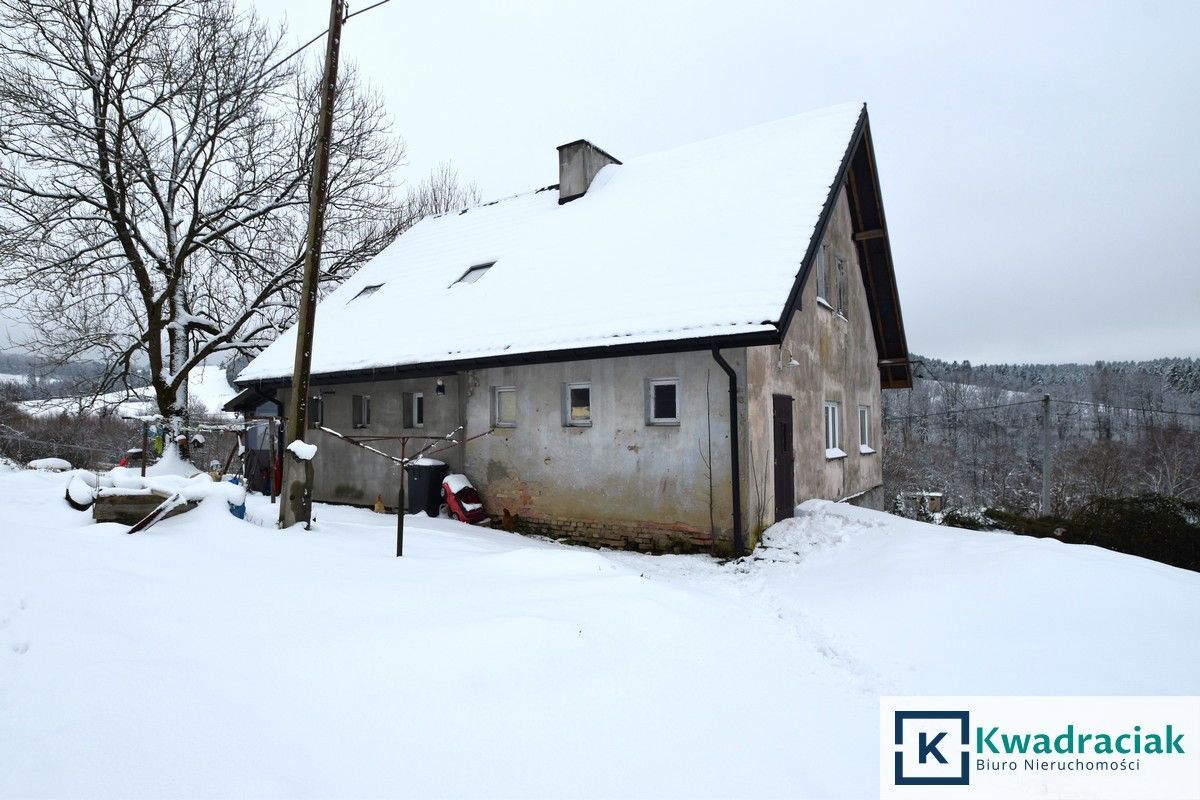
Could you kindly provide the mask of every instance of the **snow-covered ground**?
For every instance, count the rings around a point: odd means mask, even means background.
[[[97,525],[61,501],[65,476],[0,468],[0,797],[462,797],[868,797],[876,794],[879,694],[1200,693],[1200,575],[1107,551],[1021,537],[937,528],[844,506],[807,504],[808,515],[775,528],[753,558],[723,564],[703,556],[648,556],[576,548],[446,521],[409,517],[404,559],[393,558],[395,516],[318,505],[316,532],[279,532],[270,527],[276,509],[255,496],[243,523],[214,501],[132,537],[116,524]]]
[[[124,417],[148,416],[158,413],[152,389],[144,388],[133,392],[117,391],[102,394],[98,396],[75,396],[23,401],[17,404],[22,411],[33,416],[56,416],[63,413],[72,414],[105,412]],[[237,416],[222,411],[223,405],[237,395],[237,391],[228,381],[224,367],[216,363],[198,365],[189,375],[189,398],[203,405],[208,415],[214,417],[227,417],[232,421]]]

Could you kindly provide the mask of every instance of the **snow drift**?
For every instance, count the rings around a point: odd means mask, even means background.
[[[877,793],[878,695],[912,693],[1199,694],[1200,575],[1103,550],[1023,537],[936,528],[842,505],[805,504],[803,517],[772,528],[754,557],[727,564],[702,556],[652,556],[575,548],[437,519],[408,517],[405,558],[393,559],[395,520],[366,510],[315,505],[318,533],[280,532],[271,525],[277,508],[251,496],[244,522],[213,502],[131,538],[119,524],[94,524],[61,501],[63,475],[21,471],[0,473],[0,699],[0,741],[5,744],[0,796],[613,797],[868,797]]]

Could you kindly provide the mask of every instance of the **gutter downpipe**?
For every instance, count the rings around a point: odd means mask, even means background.
[[[740,446],[737,399],[738,391],[737,377],[734,370],[721,354],[719,347],[713,346],[712,351],[713,358],[728,376],[729,387],[730,437],[730,458],[732,479],[733,533],[735,553],[740,557],[745,554],[745,542],[742,526],[742,506],[740,482]]]

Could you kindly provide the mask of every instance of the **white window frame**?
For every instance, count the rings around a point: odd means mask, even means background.
[[[871,407],[868,405],[858,405],[858,419],[860,439],[859,448],[860,454],[872,454],[876,452],[871,443]]]
[[[841,448],[841,441],[842,419],[841,403],[836,401],[825,401],[823,408],[825,451],[826,459],[844,458],[846,454]]]
[[[563,423],[565,427],[591,427],[593,422],[592,401],[592,390],[590,382],[572,382],[563,384]],[[586,389],[588,393],[588,417],[584,419],[573,419],[571,415],[571,391],[575,389]]]
[[[493,427],[502,428],[513,428],[517,427],[516,407],[516,386],[498,386],[492,388],[492,423]],[[500,411],[500,399],[503,394],[513,394],[514,406],[514,416],[512,420],[503,420]]]
[[[646,403],[646,416],[648,425],[659,426],[680,426],[680,394],[678,378],[655,378],[647,380]],[[675,391],[675,417],[659,417],[655,415],[655,389],[660,386],[673,386]]]

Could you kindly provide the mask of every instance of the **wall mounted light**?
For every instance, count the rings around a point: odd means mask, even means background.
[[[443,379],[438,378],[436,382],[436,389],[435,391],[436,395],[443,396],[446,394],[446,390]]]

